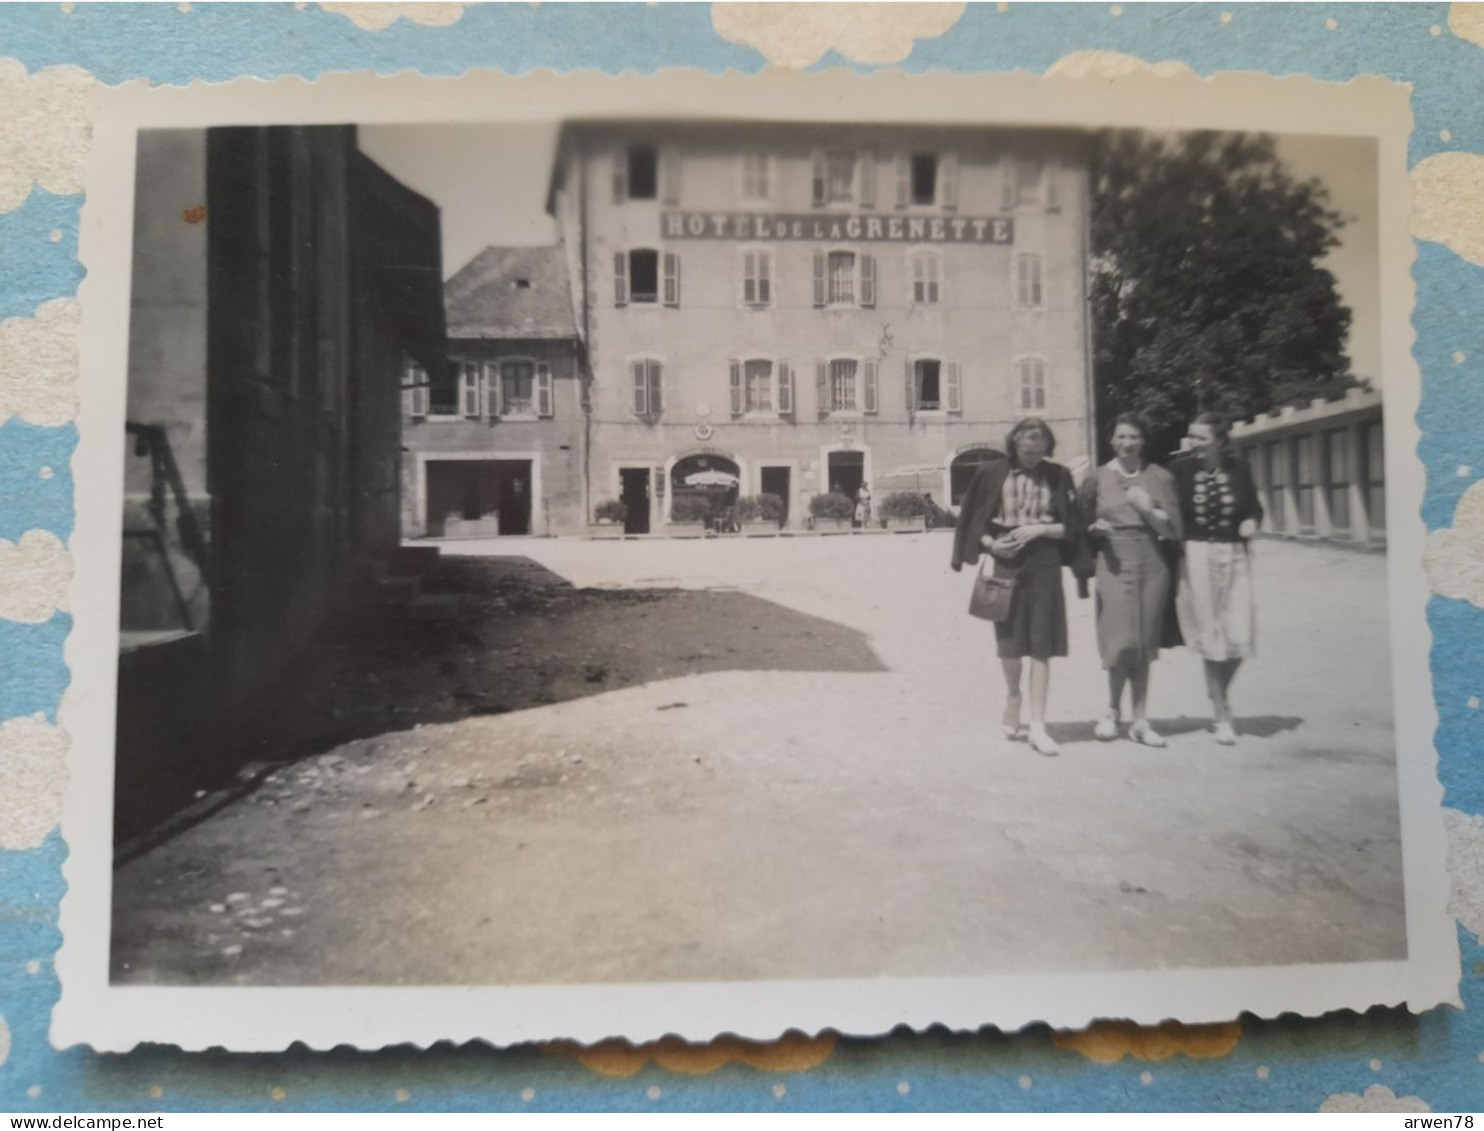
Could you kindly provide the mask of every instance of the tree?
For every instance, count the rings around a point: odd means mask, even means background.
[[[1282,165],[1270,136],[1203,132],[1163,138],[1127,131],[1109,131],[1096,137],[1091,166],[1091,308],[1097,417],[1102,431],[1119,412],[1137,411],[1150,423],[1149,452],[1156,459],[1177,448],[1191,416],[1210,409],[1239,420],[1297,400],[1336,395],[1354,382],[1345,348],[1351,313],[1338,297],[1333,275],[1319,263],[1338,242],[1344,219],[1330,208],[1327,190],[1318,180],[1299,181]]]

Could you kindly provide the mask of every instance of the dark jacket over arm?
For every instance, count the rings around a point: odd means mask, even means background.
[[[981,465],[963,498],[955,532],[951,568],[958,572],[964,564],[976,565],[983,551],[979,540],[998,509],[1005,480],[1012,468],[1008,460],[994,460]],[[1063,560],[1069,563],[1082,537],[1082,527],[1071,474],[1065,467],[1048,461],[1054,521],[1064,527]]]

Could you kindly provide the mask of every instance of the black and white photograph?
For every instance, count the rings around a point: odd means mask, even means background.
[[[147,120],[120,143],[117,286],[108,338],[118,418],[88,418],[114,492],[91,506],[114,548],[92,573],[115,622],[96,806],[106,939],[91,950],[109,988],[139,990],[718,986],[771,998],[781,1020],[796,985],[852,987],[862,1026],[972,1020],[913,997],[909,987],[1020,984],[1014,1006],[973,1005],[975,1024],[1308,1008],[1302,985],[1326,1008],[1396,1003],[1397,971],[1439,970],[1441,905],[1413,876],[1437,844],[1404,838],[1404,792],[1436,803],[1431,753],[1398,740],[1398,624],[1422,624],[1394,549],[1417,504],[1392,482],[1409,453],[1407,313],[1382,267],[1398,214],[1383,187],[1397,139],[1254,109],[1250,126],[1208,90],[1179,112],[1155,79],[1100,119],[1098,91],[1070,83],[1078,113],[1050,112],[1054,83],[990,110],[847,76],[807,79],[760,110],[746,83],[692,78],[673,101],[654,94],[662,78],[582,85],[485,116],[444,82],[414,116],[344,97],[275,117],[213,112],[179,126]],[[673,1022],[654,1009],[655,1033],[726,1027],[725,1010]],[[1092,1013],[1052,1009],[1073,980]],[[1188,996],[1137,995],[1169,974]],[[500,1023],[495,1034],[582,1035],[559,1030]],[[797,1026],[851,1023],[812,1006]]]

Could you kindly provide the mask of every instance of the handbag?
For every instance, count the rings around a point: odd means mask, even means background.
[[[1014,573],[1007,576],[997,575],[998,571],[991,572],[991,559],[986,556],[974,581],[969,608],[970,615],[978,618],[996,622],[1005,621],[1009,617],[1015,584]]]

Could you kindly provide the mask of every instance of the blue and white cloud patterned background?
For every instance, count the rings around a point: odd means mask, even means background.
[[[1471,1110],[1484,1091],[1484,765],[1474,755],[1484,740],[1484,259],[1484,4],[1037,4],[805,5],[119,4],[55,3],[0,6],[0,721],[0,1110],[1024,1109],[1037,1110]],[[145,77],[158,84],[363,70],[457,75],[470,68],[652,71],[675,65],[756,73],[769,65],[976,72],[1140,67],[1139,60],[1196,71],[1256,70],[1342,81],[1366,72],[1413,84],[1417,355],[1423,378],[1420,415],[1434,681],[1465,1007],[1412,1016],[1400,1011],[1145,1031],[1105,1025],[1077,1038],[1036,1028],[1017,1035],[904,1034],[878,1040],[797,1039],[770,1047],[724,1042],[705,1049],[491,1050],[483,1046],[264,1055],[184,1054],[156,1046],[117,1056],[51,1049],[46,1032],[59,987],[53,971],[65,846],[57,830],[67,740],[55,724],[68,669],[64,666],[76,400],[77,234],[87,136],[83,99],[90,85]]]

